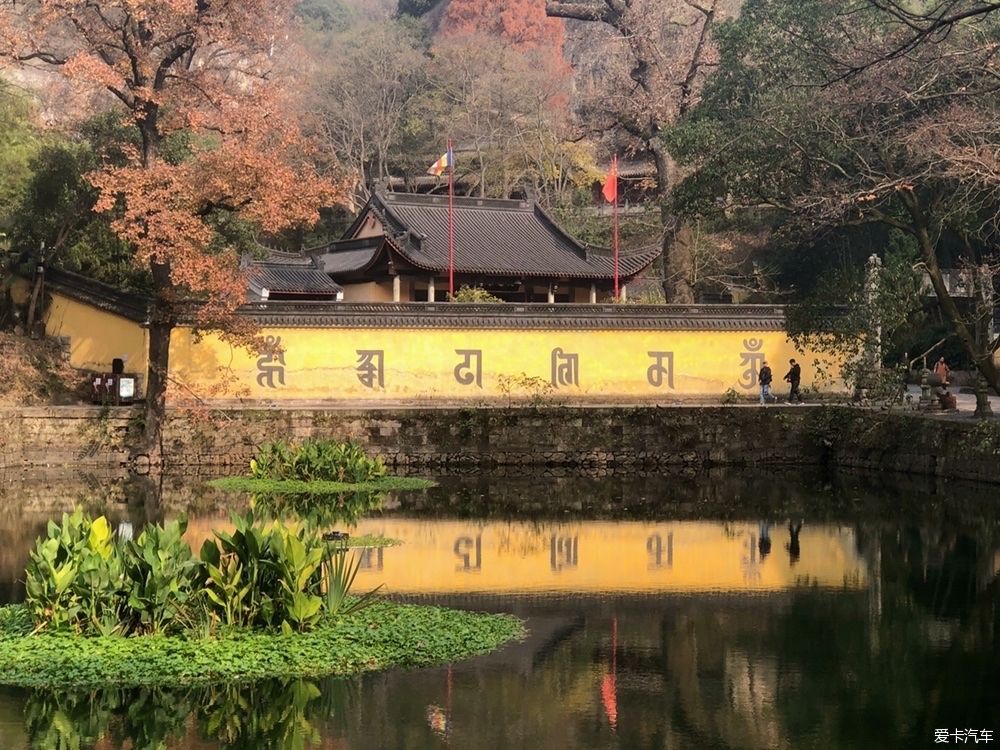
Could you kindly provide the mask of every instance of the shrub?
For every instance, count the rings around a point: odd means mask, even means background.
[[[122,635],[192,631],[205,624],[273,631],[311,630],[322,618],[347,614],[370,603],[371,593],[361,598],[360,603],[344,603],[358,567],[344,564],[342,546],[325,542],[316,530],[308,526],[295,531],[277,522],[266,527],[257,522],[252,512],[231,517],[236,528],[232,534],[217,532],[215,539],[205,541],[199,557],[195,557],[184,540],[185,520],[147,527],[134,542],[117,543],[104,516],[92,520],[79,511],[63,517],[62,524],[49,523],[47,537],[38,541],[26,572],[27,604],[36,632],[45,629],[104,635]]]
[[[502,299],[492,294],[483,288],[476,286],[471,287],[467,286],[463,286],[450,296],[449,301],[460,303],[503,303]]]
[[[46,537],[37,541],[26,570],[26,603],[34,616],[38,630],[44,627],[110,634],[122,631],[121,612],[124,601],[124,584],[121,568],[121,559],[107,519],[102,516],[92,521],[79,510],[71,515],[63,514],[62,525],[49,521]]]
[[[352,441],[344,442],[307,439],[298,446],[292,446],[282,441],[263,444],[250,464],[251,477],[257,479],[321,481],[333,481],[355,483],[367,482],[386,476],[386,470],[381,458],[369,458],[357,443]]]
[[[186,519],[167,523],[164,527],[148,526],[140,534],[137,540],[126,543],[122,552],[124,577],[127,593],[127,613],[132,616],[129,631],[154,633],[167,632],[189,623],[193,614],[199,587],[200,565],[183,536],[186,529]]]

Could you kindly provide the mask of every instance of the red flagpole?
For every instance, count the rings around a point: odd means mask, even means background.
[[[447,149],[449,164],[449,199],[448,222],[448,239],[449,243],[448,250],[449,278],[449,298],[453,299],[455,294],[454,285],[454,217],[453,210],[454,206],[453,202],[454,196],[454,158],[451,139],[449,137]]]
[[[613,203],[613,262],[614,284],[614,300],[619,302],[619,231],[618,208],[618,166],[617,155],[613,156],[612,174],[615,181],[614,192],[615,199]]]

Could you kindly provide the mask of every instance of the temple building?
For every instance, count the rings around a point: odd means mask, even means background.
[[[534,201],[485,199],[459,197],[454,199],[454,287],[481,287],[502,300],[514,302],[605,302],[613,296],[614,272],[612,251],[583,244],[562,230],[548,214]],[[315,287],[318,293],[328,292],[314,273],[319,270],[343,289],[343,302],[400,302],[447,301],[448,291],[448,196],[376,191],[340,241],[306,251],[304,256],[269,257],[266,263],[256,264],[267,278],[283,276],[280,267],[285,261],[301,286]],[[619,283],[625,297],[628,283],[651,265],[659,253],[659,248],[648,248],[638,252],[619,255]]]
[[[320,269],[314,258],[294,253],[287,253],[271,250],[265,260],[247,260],[242,266],[247,278],[248,296],[251,301],[285,300],[292,301],[343,301],[344,289]]]

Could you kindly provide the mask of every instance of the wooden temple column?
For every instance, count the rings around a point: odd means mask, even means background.
[[[432,302],[436,301],[435,283],[435,279],[432,275],[428,281],[428,301]]]
[[[596,283],[591,283],[590,287],[590,291],[589,302],[592,304],[596,304],[597,300],[597,290]]]
[[[392,277],[392,300],[395,304],[401,301],[401,277],[397,274]]]

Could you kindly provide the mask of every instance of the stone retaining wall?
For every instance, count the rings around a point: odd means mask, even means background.
[[[175,414],[164,430],[164,468],[171,473],[213,473],[245,466],[259,443],[280,438],[291,440],[320,436],[355,440],[396,468],[445,468],[454,473],[474,473],[499,467],[566,467],[597,474],[659,467],[728,465],[775,466],[826,464],[876,470],[888,470],[991,482],[1000,482],[1000,422],[932,419],[912,413],[886,413],[842,407],[698,407],[422,408],[275,410],[219,410],[207,417]],[[128,444],[141,425],[139,410],[80,407],[0,409],[0,468],[48,466],[112,467],[126,464]]]

